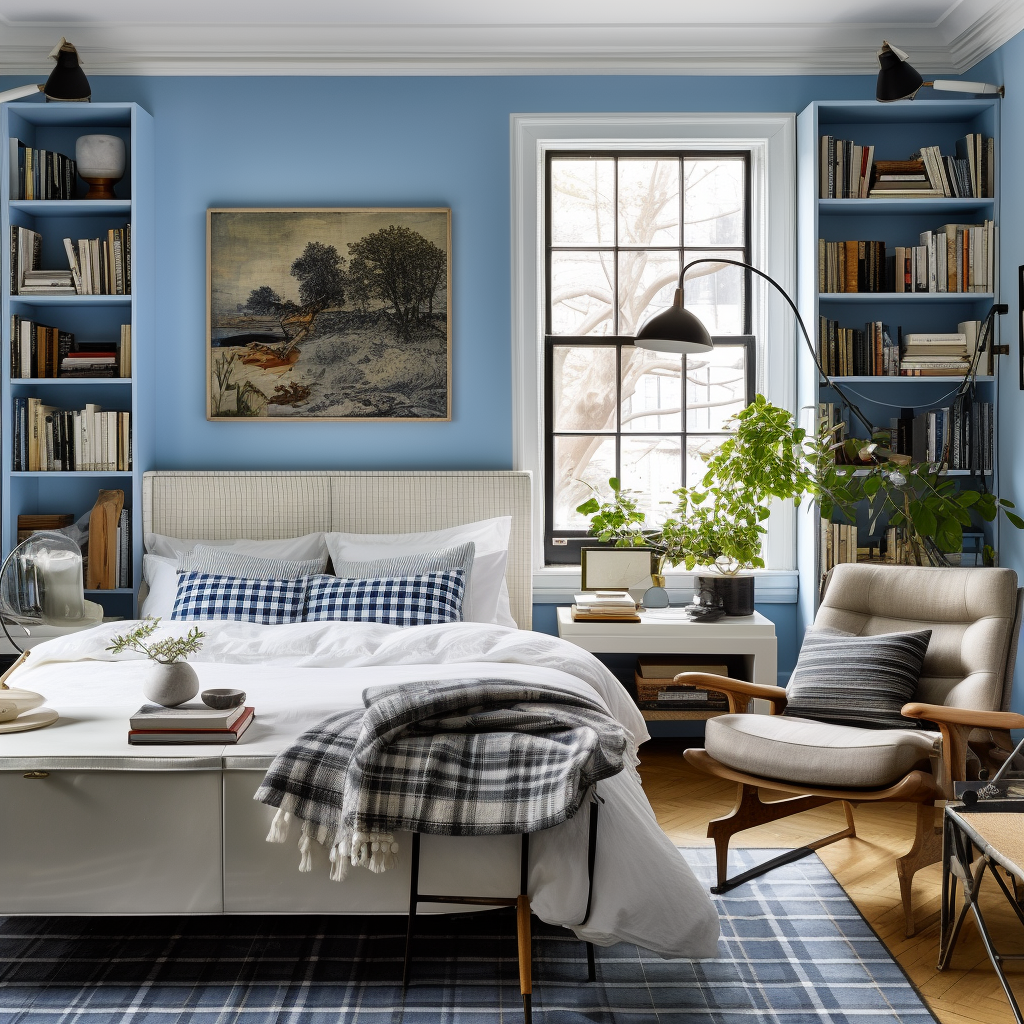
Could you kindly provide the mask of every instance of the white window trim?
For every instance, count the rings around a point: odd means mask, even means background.
[[[795,115],[734,113],[638,114],[511,114],[512,358],[513,466],[533,473],[533,547],[534,587],[537,600],[561,600],[578,585],[579,570],[544,566],[544,418],[543,385],[544,266],[544,163],[547,150],[689,147],[750,150],[751,156],[751,191],[755,212],[751,227],[751,257],[754,265],[768,273],[792,296],[795,288],[796,169],[795,154]],[[754,276],[752,331],[762,343],[757,365],[757,389],[780,406],[796,412],[796,345],[804,343],[789,309],[775,290]],[[787,600],[790,588],[795,591],[796,519],[790,502],[772,511],[766,543],[766,561],[773,569],[757,574],[766,599]],[[669,584],[685,588],[690,576],[680,573]],[[781,589],[767,581],[778,572]]]

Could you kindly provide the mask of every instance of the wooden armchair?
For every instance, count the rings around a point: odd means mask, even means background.
[[[831,627],[862,636],[928,628],[932,635],[914,702],[904,705],[902,715],[934,724],[935,729],[860,729],[785,716],[786,689],[699,673],[680,673],[674,682],[727,694],[730,714],[708,720],[704,749],[686,749],[685,759],[705,772],[738,783],[737,800],[732,813],[709,823],[708,836],[716,842],[718,885],[711,891],[724,892],[774,868],[804,857],[821,847],[856,834],[852,806],[859,802],[900,801],[917,803],[916,831],[912,849],[896,861],[908,936],[915,934],[911,890],[915,871],[941,859],[941,834],[936,825],[936,803],[952,797],[952,783],[977,775],[978,768],[998,766],[1012,748],[1008,730],[1024,728],[1024,716],[1008,711],[1023,599],[1015,573],[1007,569],[953,569],[842,564],[828,574],[815,627]],[[728,879],[729,840],[738,832],[834,801],[843,802],[847,827]],[[769,701],[771,715],[747,714],[751,697]],[[760,800],[759,789],[795,794],[789,798],[767,803]]]

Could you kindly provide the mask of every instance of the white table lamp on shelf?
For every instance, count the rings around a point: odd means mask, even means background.
[[[0,568],[0,627],[15,650],[23,651],[8,630],[8,623],[24,630],[25,637],[31,637],[33,625],[51,625],[84,629],[102,622],[103,611],[100,605],[84,600],[82,553],[77,544],[66,535],[53,531],[40,531],[16,546]],[[0,679],[0,733],[26,730],[50,724],[59,717],[54,709],[42,707],[46,699],[31,691],[10,688]],[[19,664],[28,654],[23,652]]]

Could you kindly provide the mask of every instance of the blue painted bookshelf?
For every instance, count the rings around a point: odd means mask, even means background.
[[[866,321],[882,321],[905,332],[955,332],[957,322],[984,319],[996,297],[993,293],[818,293],[818,240],[883,240],[888,254],[893,246],[917,244],[919,234],[947,223],[995,222],[996,282],[998,275],[999,173],[999,102],[998,98],[884,103],[873,101],[828,101],[811,103],[797,118],[798,160],[797,302],[809,330],[816,336],[820,315],[840,322],[843,327],[861,328]],[[820,199],[820,136],[832,136],[875,147],[875,160],[903,160],[924,146],[939,146],[944,155],[954,154],[956,141],[971,132],[995,139],[995,198]],[[961,378],[858,377],[838,379],[874,423],[885,423],[907,406],[921,410],[939,407]],[[815,514],[798,515],[797,555],[800,583],[798,614],[802,628],[814,621],[820,581],[819,520]],[[810,356],[801,348],[798,360],[798,402],[804,426],[816,422],[819,402],[835,401],[838,397],[819,387],[819,377]],[[992,403],[996,422],[997,376],[978,376],[978,397]],[[985,524],[985,542],[998,549],[998,526]],[[997,472],[985,477],[986,484],[998,490]],[[967,470],[950,474],[967,477],[962,486],[972,486]]]
[[[132,521],[132,587],[88,592],[89,599],[101,603],[108,615],[136,616],[142,565],[142,474],[151,467],[153,446],[152,399],[145,389],[152,387],[154,350],[154,149],[152,116],[135,103],[51,103],[28,101],[0,106],[0,134],[4,143],[0,155],[0,231],[3,237],[0,372],[0,543],[4,557],[16,543],[18,514],[72,513],[78,518],[93,506],[99,489],[122,488]],[[34,397],[58,408],[81,409],[87,402],[131,414],[132,468],[126,472],[14,472],[12,414],[15,397]],[[11,226],[38,230],[43,239],[41,266],[49,268],[67,268],[62,238],[95,237],[129,222],[132,228],[130,295],[11,295]],[[73,155],[78,136],[98,133],[116,135],[126,141],[127,169],[113,200],[16,200],[10,196],[9,139],[13,137],[32,147]],[[20,315],[74,333],[79,341],[118,340],[121,324],[131,324],[131,377],[107,379],[11,379],[11,315]],[[87,190],[79,181],[79,197]]]

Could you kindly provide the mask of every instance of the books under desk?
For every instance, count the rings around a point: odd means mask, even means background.
[[[82,410],[67,410],[44,405],[40,399],[28,397],[14,397],[13,402],[13,472],[109,472],[130,471],[132,467],[131,413],[124,411],[104,411],[96,404],[88,404]]]

